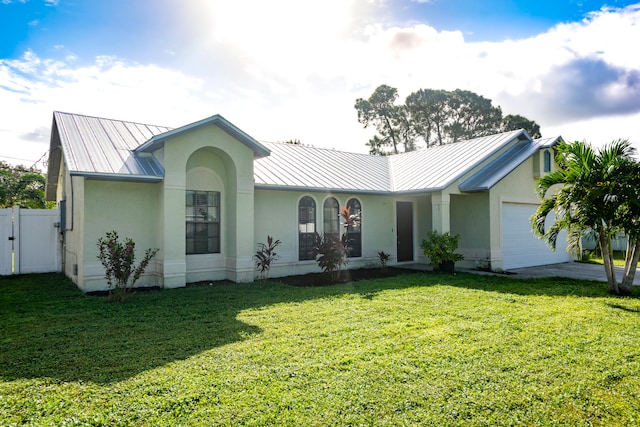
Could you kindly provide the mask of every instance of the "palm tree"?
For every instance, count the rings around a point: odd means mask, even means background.
[[[566,143],[562,141],[557,147],[557,158],[558,168],[540,179],[536,189],[542,201],[541,205],[532,217],[532,224],[535,234],[545,239],[554,250],[559,231],[568,230],[568,248],[577,251],[581,237],[585,231],[592,232],[597,238],[602,254],[610,292],[616,294],[630,293],[635,269],[633,262],[637,263],[640,252],[637,242],[637,226],[640,215],[640,208],[635,191],[640,175],[640,166],[632,157],[635,151],[628,140],[617,140],[598,150],[583,142]],[[627,232],[631,250],[627,251],[625,274],[621,287],[618,285],[614,272],[611,239],[614,234],[619,232]],[[545,219],[552,211],[555,215],[555,222],[545,231]]]

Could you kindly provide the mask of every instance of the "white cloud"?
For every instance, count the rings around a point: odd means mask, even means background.
[[[50,124],[53,109],[177,127],[219,112],[258,140],[301,139],[303,143],[365,153],[370,132],[359,125],[353,105],[357,97],[368,97],[380,83],[398,87],[402,99],[419,88],[468,89],[494,100],[506,113],[522,114],[541,123],[543,135],[562,134],[566,139],[609,140],[620,137],[639,138],[640,56],[635,54],[635,41],[640,39],[640,4],[621,10],[601,10],[580,22],[559,25],[536,37],[493,43],[469,43],[459,31],[439,31],[426,25],[388,26],[382,21],[370,22],[378,5],[364,2],[331,0],[309,10],[293,0],[276,0],[272,3],[223,2],[201,3],[198,12],[212,32],[193,39],[193,60],[178,71],[151,64],[139,64],[109,56],[98,56],[90,65],[78,65],[77,57],[62,46],[56,47],[66,60],[43,59],[30,50],[18,60],[0,60],[0,114],[13,131],[0,133],[0,151],[6,154],[22,143],[31,151],[19,157],[38,158],[47,144],[24,141],[18,137]]]

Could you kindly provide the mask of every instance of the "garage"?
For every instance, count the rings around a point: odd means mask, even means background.
[[[538,239],[533,233],[530,221],[530,217],[536,212],[537,205],[528,204],[502,203],[502,245],[504,258],[503,265],[503,270],[541,265],[569,262],[574,259],[566,249],[566,232],[561,232],[558,238],[556,251],[552,251],[544,240]],[[550,219],[547,224],[552,224]]]

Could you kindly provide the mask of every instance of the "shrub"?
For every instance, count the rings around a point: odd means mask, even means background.
[[[256,264],[256,268],[259,272],[259,275],[262,280],[266,279],[269,273],[272,263],[279,258],[279,257],[275,251],[276,247],[281,244],[281,240],[274,240],[271,236],[267,235],[267,243],[257,243],[258,248],[253,258]]]
[[[135,244],[133,240],[129,238],[124,238],[124,243],[119,241],[119,237],[116,231],[106,232],[106,238],[99,238],[98,241],[99,254],[97,258],[100,260],[106,271],[105,277],[109,287],[109,301],[124,301],[129,291],[135,284],[148,265],[151,259],[158,251],[158,249],[146,249],[144,257],[138,266],[134,268],[135,254]]]
[[[459,235],[452,236],[448,231],[440,235],[437,231],[432,231],[428,234],[427,239],[423,239],[421,246],[426,257],[429,257],[432,266],[437,269],[442,263],[449,262],[455,262],[464,259],[463,255],[455,253],[454,252],[458,247]]]
[[[334,234],[327,234],[321,235],[316,232],[315,236],[314,253],[317,258],[317,262],[321,269],[326,273],[330,273],[333,281],[338,280],[341,269],[348,263],[348,255],[350,250],[348,246],[348,241],[345,232],[340,239]]]
[[[387,267],[387,263],[390,257],[390,254],[388,254],[383,251],[378,251],[377,253],[379,257],[381,267],[384,269]]]

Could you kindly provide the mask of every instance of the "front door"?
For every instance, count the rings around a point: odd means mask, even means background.
[[[412,202],[396,202],[396,218],[397,222],[396,226],[397,234],[397,262],[414,261],[413,246],[413,206]]]

